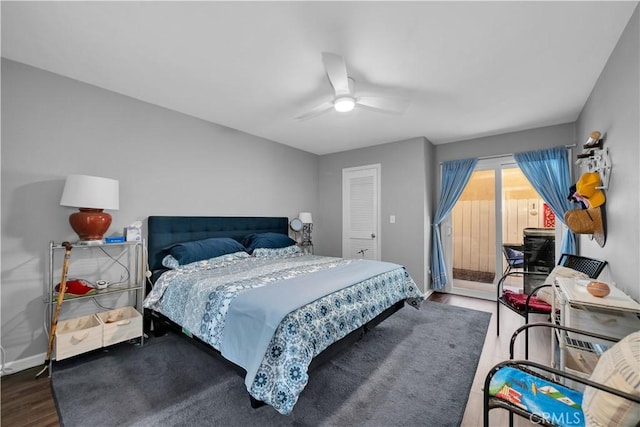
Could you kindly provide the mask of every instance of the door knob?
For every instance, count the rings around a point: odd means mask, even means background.
[[[375,238],[376,237],[375,233],[372,233],[371,236],[371,238]]]

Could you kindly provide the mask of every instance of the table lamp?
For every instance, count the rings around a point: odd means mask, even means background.
[[[111,215],[102,211],[106,209],[115,210],[119,209],[119,182],[113,179],[83,175],[69,175],[66,180],[60,203],[63,206],[77,207],[80,211],[70,214],[69,221],[71,227],[79,236],[79,243],[88,244],[97,244],[102,243],[104,233],[108,230],[112,220]]]
[[[303,224],[302,235],[302,240],[301,245],[303,252],[308,253],[313,253],[313,244],[311,240],[312,222],[312,214],[309,212],[300,212],[298,217]]]

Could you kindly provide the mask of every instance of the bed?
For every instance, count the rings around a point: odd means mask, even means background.
[[[418,309],[424,297],[404,267],[396,264],[360,259],[356,260],[303,254],[288,235],[288,219],[284,217],[193,217],[149,216],[148,221],[148,255],[151,287],[143,304],[155,330],[167,325],[178,329],[230,363],[243,377],[253,408],[267,403],[283,415],[289,415],[308,381],[308,373],[407,303]]]

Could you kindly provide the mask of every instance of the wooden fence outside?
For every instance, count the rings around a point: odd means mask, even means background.
[[[464,200],[457,203],[452,212],[453,228],[452,232],[453,240],[453,258],[454,278],[491,282],[495,273],[495,204],[493,200]],[[543,199],[508,199],[503,201],[503,243],[523,244],[523,229],[533,227],[544,227]],[[503,267],[506,265],[503,257]]]

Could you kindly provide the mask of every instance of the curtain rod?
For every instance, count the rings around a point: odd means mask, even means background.
[[[478,160],[485,160],[499,158],[504,157],[511,156],[514,154],[512,153],[510,154],[504,154],[498,155],[486,156],[478,157]],[[563,147],[569,149],[577,146],[577,144],[568,144]],[[440,166],[444,162],[439,162]]]

